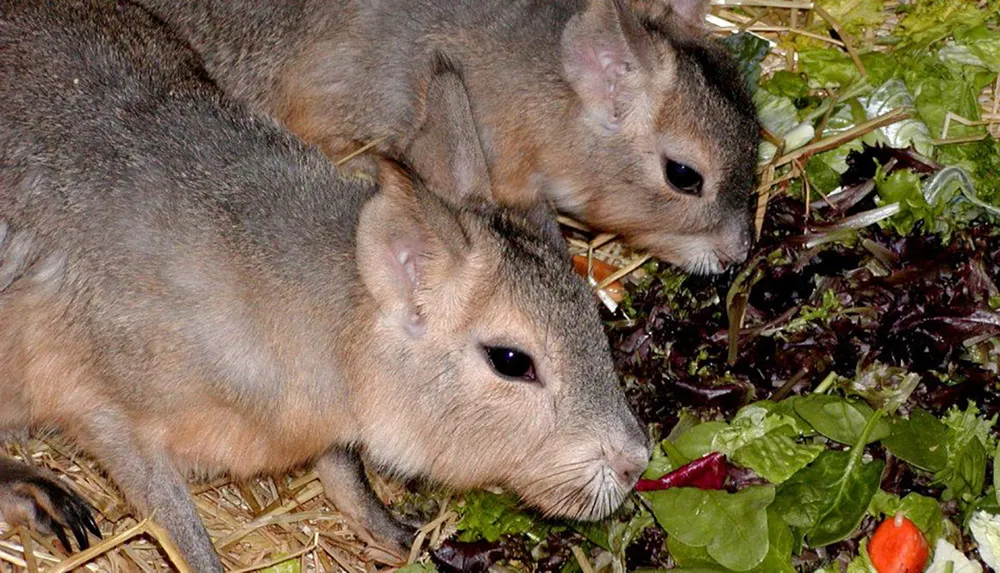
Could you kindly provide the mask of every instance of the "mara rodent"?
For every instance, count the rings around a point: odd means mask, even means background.
[[[507,205],[533,204],[545,200],[596,229],[616,233],[653,255],[696,273],[714,273],[746,258],[751,238],[751,198],[755,185],[759,131],[755,110],[738,67],[719,43],[709,38],[703,22],[708,0],[296,0],[141,0],[183,35],[205,59],[207,70],[227,93],[284,123],[290,130],[338,159],[370,142],[383,152],[406,157],[430,184],[441,171],[437,158],[413,142],[426,112],[427,90],[438,66],[454,67],[465,85],[498,200]]]
[[[647,462],[649,440],[623,398],[591,292],[571,271],[568,256],[547,210],[502,207],[492,203],[481,150],[456,148],[435,193],[396,168],[383,169],[380,185],[342,177],[325,157],[267,119],[229,101],[204,74],[197,56],[140,7],[116,0],[7,1],[0,10],[0,244],[0,434],[54,426],[95,457],[132,504],[164,526],[194,571],[215,572],[223,569],[185,487],[188,473],[229,473],[236,479],[314,465],[333,503],[363,531],[402,549],[413,535],[374,496],[362,470],[362,459],[383,473],[426,478],[458,489],[494,485],[510,489],[547,515],[600,519],[619,506]],[[83,546],[95,526],[86,503],[49,474],[9,459],[0,459],[0,510],[6,518],[64,535],[69,527]],[[453,132],[472,122],[461,82],[446,70],[431,81],[427,131],[418,136],[423,145],[450,149],[476,139]]]

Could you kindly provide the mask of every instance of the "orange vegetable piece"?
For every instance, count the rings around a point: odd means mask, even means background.
[[[619,269],[595,258],[591,258],[591,273],[589,273],[598,284],[619,270]],[[615,302],[621,302],[624,292],[624,288],[621,282],[614,281],[605,288],[605,290]],[[574,255],[573,260],[574,268],[579,275],[586,277],[588,264],[587,255]]]
[[[875,531],[868,545],[868,551],[872,564],[878,573],[921,573],[925,568],[929,555],[929,546],[921,531],[908,519],[900,513],[893,518],[884,520]]]

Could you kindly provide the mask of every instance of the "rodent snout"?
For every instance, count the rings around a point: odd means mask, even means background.
[[[647,466],[650,454],[649,447],[645,444],[638,444],[629,447],[623,451],[615,453],[609,456],[608,463],[622,484],[628,489],[634,485]]]

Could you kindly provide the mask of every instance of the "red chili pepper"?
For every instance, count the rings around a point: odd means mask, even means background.
[[[713,452],[680,467],[657,479],[652,480],[640,479],[635,486],[635,491],[653,491],[662,490],[674,487],[694,487],[707,490],[717,490],[723,487],[727,473],[727,464],[725,456],[718,452]]]

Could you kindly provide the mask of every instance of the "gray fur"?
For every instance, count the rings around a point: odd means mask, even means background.
[[[735,65],[722,48],[698,30],[704,4],[683,0],[339,0],[252,0],[142,0],[179,31],[205,59],[208,70],[225,91],[285,123],[294,132],[336,157],[382,137],[378,150],[399,156],[407,154],[421,127],[429,78],[443,65],[457,70],[468,90],[472,113],[500,200],[514,205],[544,199],[596,228],[615,232],[655,255],[696,272],[715,272],[745,257],[750,245],[750,196],[756,181],[756,151],[759,138],[755,110]],[[586,66],[580,62],[604,47],[621,52],[616,62],[619,86],[595,114],[582,90],[599,89],[604,80],[576,85],[573,75]],[[685,196],[666,183],[662,164],[669,158],[697,166],[707,182],[703,197]],[[618,119],[645,115],[634,130],[607,130],[606,113]],[[577,50],[566,47],[566,33],[575,25]],[[607,12],[584,19],[586,11]],[[641,109],[645,99],[654,109]]]
[[[408,533],[373,496],[358,467],[358,452],[385,471],[435,480],[458,488],[497,485],[512,489],[547,513],[589,519],[604,517],[621,502],[648,458],[648,440],[623,399],[591,293],[571,272],[565,248],[552,240],[551,215],[499,207],[481,195],[482,175],[462,176],[447,196],[463,196],[460,208],[389,170],[381,186],[345,178],[320,154],[267,120],[228,100],[204,73],[197,56],[140,7],[115,0],[7,0],[0,8],[0,276],[0,433],[56,426],[98,459],[132,504],[164,525],[194,571],[221,571],[221,563],[185,489],[188,472],[229,472],[238,479],[315,463],[332,501],[374,537],[400,549]],[[508,344],[530,351],[539,369],[538,382],[510,381],[491,372],[481,346]],[[462,106],[460,83],[444,78],[430,114]],[[9,493],[30,474],[0,464],[0,513]],[[474,169],[479,154],[460,151],[449,174]],[[441,119],[442,129],[457,130],[462,123]]]

